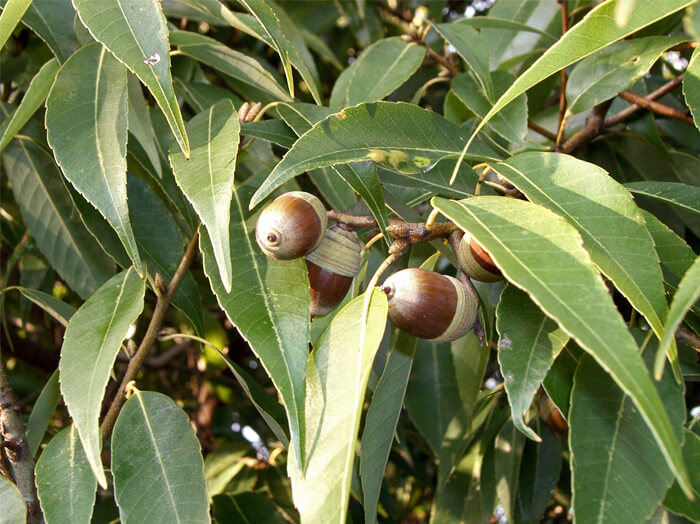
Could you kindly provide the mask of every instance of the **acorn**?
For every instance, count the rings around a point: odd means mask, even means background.
[[[490,256],[476,241],[467,231],[460,242],[457,255],[460,268],[466,275],[475,280],[483,282],[495,282],[503,279],[503,275]]]
[[[327,230],[318,248],[306,257],[306,261],[310,285],[311,303],[310,312],[312,317],[325,315],[335,308],[343,299],[351,286],[354,276],[358,273],[361,259],[361,245],[357,233],[348,230],[337,224]]]
[[[383,283],[382,290],[388,297],[388,314],[390,319],[396,326],[412,335],[437,342],[448,342],[464,336],[473,326],[476,319],[478,304],[474,297],[467,292],[463,284],[456,278],[417,268],[407,268],[392,275]]]
[[[326,211],[321,201],[314,195],[300,191],[293,191],[284,194],[277,198],[264,209],[259,216],[256,225],[256,240],[262,251],[268,256],[283,260],[289,260],[304,256],[310,253],[319,246],[327,226],[327,220]]]

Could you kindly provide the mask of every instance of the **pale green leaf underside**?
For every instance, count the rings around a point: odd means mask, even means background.
[[[72,424],[54,436],[44,450],[36,466],[36,482],[38,494],[47,524],[74,522],[90,522],[95,501],[97,484],[80,441],[75,425]]]
[[[251,200],[251,209],[283,183],[307,170],[337,164],[366,160],[371,160],[391,170],[403,173],[418,173],[427,171],[441,159],[458,155],[465,140],[465,131],[433,112],[407,103],[375,102],[347,108],[318,122],[308,131],[301,136],[256,192]],[[481,161],[493,159],[495,153],[480,144],[474,150],[470,159]]]
[[[100,42],[146,85],[163,112],[178,144],[185,154],[189,155],[189,146],[183,119],[174,92],[170,70],[170,60],[167,24],[159,3],[148,0],[104,0],[97,2],[93,0],[72,0],[82,22],[96,40]]]
[[[69,287],[85,300],[114,273],[114,265],[110,257],[106,255],[78,217],[71,198],[61,180],[62,176],[51,155],[31,139],[18,138],[7,147],[3,154],[5,168],[13,193],[28,227],[40,250]]]
[[[3,511],[0,517],[0,524],[13,524],[26,522],[26,516],[27,510],[24,498],[13,482],[0,475],[0,498],[3,502]]]
[[[298,454],[297,459],[303,461],[299,444],[303,445],[304,433],[304,407],[306,360],[308,355],[310,299],[306,266],[302,259],[282,261],[266,257],[260,250],[254,239],[254,232],[247,220],[246,207],[239,192],[234,188],[229,225],[233,282],[231,292],[225,292],[213,252],[212,243],[205,231],[200,228],[200,248],[203,254],[205,272],[221,307],[259,358],[282,398],[289,421],[291,439]]]
[[[98,421],[104,393],[113,365],[130,325],[137,319],[143,308],[145,288],[145,282],[139,278],[132,267],[111,278],[87,300],[71,318],[65,333],[59,366],[61,393],[79,434],[89,462],[94,474],[101,486],[106,487],[107,483],[100,456],[101,450],[101,439]]]
[[[230,100],[222,100],[199,114],[187,123],[186,128],[190,137],[191,150],[189,159],[180,151],[171,147],[170,160],[177,183],[194,208],[206,228],[212,244],[221,279],[227,292],[231,290],[232,275],[229,236],[230,209],[233,192],[233,184],[240,133],[240,126],[237,113]]]
[[[462,228],[470,232],[488,252],[509,281],[527,292],[546,314],[552,318],[606,369],[617,383],[632,399],[652,432],[668,463],[684,489],[689,490],[688,473],[681,456],[679,443],[674,434],[667,415],[639,354],[635,343],[613,303],[603,282],[581,244],[581,238],[573,227],[561,217],[546,209],[524,201],[494,197],[477,197],[457,202],[435,197],[432,204]]]
[[[46,117],[47,139],[65,176],[71,183],[105,218],[116,232],[139,273],[143,270],[129,219],[126,189],[127,92],[126,69],[100,44],[94,43],[82,48],[71,56],[59,71],[46,103]]]
[[[191,523],[210,523],[209,507],[204,474],[204,466],[199,442],[185,412],[170,398],[160,393],[136,391],[124,405],[115,424],[112,439],[112,468],[115,498],[120,511],[121,523],[146,522],[153,524]]]
[[[684,316],[700,297],[700,257],[697,257],[692,265],[687,271],[681,281],[675,294],[667,315],[665,322],[664,331],[661,341],[659,351],[666,350],[670,345],[674,338],[676,330],[683,320]]]
[[[498,359],[512,413],[512,419],[516,428],[533,440],[540,441],[540,437],[526,424],[524,419],[534,396],[559,352],[568,340],[568,336],[532,302],[526,293],[511,285],[507,285],[501,294],[496,313],[497,319],[496,327],[499,333]]]
[[[683,93],[687,104],[693,116],[696,128],[700,130],[700,49],[696,48],[692,55],[685,73],[683,81]],[[700,8],[695,7],[696,10],[700,10]]]
[[[307,369],[306,415],[307,419],[307,466],[303,474],[298,464],[289,464],[295,503],[304,522],[345,523],[355,452],[355,448],[367,383],[375,354],[383,336],[388,308],[386,295],[374,287],[369,303],[365,305],[365,294],[355,298],[337,314],[321,336],[308,360]]]
[[[31,455],[36,456],[43,440],[45,434],[60,398],[59,380],[59,375],[58,370],[55,370],[47,381],[35,403],[27,422],[26,431],[25,431]]]
[[[670,182],[642,181],[624,184],[626,189],[635,194],[639,194],[669,203],[696,214],[700,214],[700,188],[692,185]]]

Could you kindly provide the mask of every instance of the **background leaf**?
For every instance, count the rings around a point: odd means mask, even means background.
[[[696,126],[700,131],[700,51],[696,48],[692,55],[686,70],[685,76],[683,80],[683,93],[687,104],[693,117]]]
[[[687,471],[682,461],[679,443],[672,430],[669,419],[638,354],[636,345],[615,308],[601,279],[593,267],[588,255],[581,247],[579,236],[569,224],[549,210],[518,200],[484,196],[455,202],[435,197],[432,202],[441,212],[471,234],[488,252],[509,281],[526,291],[545,313],[552,318],[605,368],[617,383],[632,399],[650,428],[669,465],[686,490],[689,488]],[[578,283],[575,289],[568,285],[574,281]]]
[[[700,520],[700,508],[697,503],[698,497],[700,494],[700,468],[691,469],[691,479],[696,500],[692,502],[688,500],[679,487],[675,482],[668,491],[664,500],[664,505],[674,513],[685,516],[692,520]],[[700,459],[700,438],[697,434],[685,429],[685,440],[683,448],[683,456],[687,464],[697,464]]]
[[[697,257],[692,265],[685,274],[679,285],[669,309],[665,323],[663,336],[659,345],[659,351],[665,351],[672,341],[678,327],[681,323],[686,313],[696,302],[700,297],[700,257]]]
[[[246,492],[248,493],[228,494],[222,494],[214,497],[213,504],[213,514],[216,521],[219,524],[247,522],[258,522],[268,524],[283,524],[288,522],[277,509],[273,501],[263,494],[254,492]]]
[[[146,521],[154,523],[193,522],[210,523],[208,499],[204,477],[204,467],[199,443],[185,413],[168,397],[159,393],[136,391],[124,405],[115,424],[112,437],[112,471],[114,478],[115,497],[120,510],[121,521],[125,523]]]
[[[33,0],[31,5],[23,17],[22,22],[33,30],[50,48],[60,63],[64,63],[68,58],[78,47],[78,41],[74,27],[75,11],[71,2],[56,2],[52,0]]]
[[[37,399],[27,422],[27,426],[25,431],[29,447],[32,456],[36,456],[44,437],[44,435],[60,399],[59,380],[58,369],[51,374]]]
[[[224,100],[212,106],[189,121],[186,127],[191,140],[191,153],[189,159],[181,152],[171,148],[170,159],[177,183],[196,211],[207,230],[225,290],[229,292],[231,288],[232,276],[229,231],[229,212],[233,191],[233,182],[240,137],[240,126],[237,113],[232,103],[228,100]]]
[[[65,332],[59,365],[61,393],[76,427],[92,470],[101,486],[106,487],[107,483],[100,457],[101,443],[98,421],[104,393],[113,365],[130,325],[137,319],[143,309],[145,284],[131,268],[114,276],[86,301],[72,317]]]
[[[79,438],[75,425],[71,425],[54,436],[44,450],[36,466],[36,484],[46,524],[72,522],[90,522],[95,502],[97,484]]]
[[[633,193],[650,197],[678,206],[694,213],[700,214],[700,188],[691,185],[671,182],[644,181],[640,182],[634,182],[625,184],[625,188]]]
[[[81,48],[62,67],[57,76],[46,103],[46,119],[47,137],[58,163],[67,179],[107,220],[117,233],[140,275],[144,273],[128,215],[126,188],[127,90],[126,69],[100,45],[96,43]]]
[[[174,93],[170,71],[170,61],[167,24],[159,4],[146,0],[108,0],[104,2],[94,2],[90,0],[72,0],[82,22],[96,40],[100,42],[121,62],[145,84],[162,110],[179,146],[185,154],[189,156],[189,145],[181,113]]]
[[[27,509],[24,499],[22,495],[14,484],[3,476],[0,476],[0,496],[4,502],[4,509],[0,519],[1,524],[10,524],[26,522]]]

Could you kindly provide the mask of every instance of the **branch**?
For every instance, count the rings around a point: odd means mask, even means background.
[[[34,460],[32,456],[24,429],[23,421],[17,410],[17,400],[12,389],[3,364],[0,358],[0,435],[2,439],[2,447],[9,463],[14,481],[27,504],[28,523],[41,523],[43,519],[34,481]]]
[[[563,136],[564,129],[566,125],[566,94],[567,76],[566,69],[564,68],[560,71],[561,79],[561,84],[559,102],[558,125],[558,129],[555,141],[555,147],[559,147]],[[561,13],[562,35],[563,35],[567,32],[569,27],[568,24],[568,0],[559,0],[561,8]]]
[[[447,57],[443,56],[436,52],[428,45],[423,44],[427,51],[427,55],[432,58],[441,65],[446,68],[450,75],[451,76],[457,76],[460,72],[449,60]]]
[[[554,142],[556,141],[557,135],[540,126],[532,121],[527,121],[528,128],[532,130]]]
[[[561,146],[560,151],[569,154],[583,145],[589,142],[604,131],[605,127],[605,115],[612,103],[612,99],[594,107],[591,113],[587,118],[585,127],[570,138]]]
[[[694,125],[693,119],[690,116],[683,112],[660,103],[648,99],[630,91],[627,90],[622,92],[617,95],[625,100],[636,105],[662,115],[680,120],[692,126]]]
[[[198,233],[196,231],[187,247],[183,257],[167,288],[167,292],[159,295],[152,317],[146,332],[135,354],[129,364],[118,390],[100,427],[103,440],[110,434],[119,412],[126,399],[125,393],[127,384],[135,379],[151,347],[156,340],[170,303],[177,289],[197,255]]]

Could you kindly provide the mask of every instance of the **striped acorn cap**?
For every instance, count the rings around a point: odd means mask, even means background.
[[[460,242],[458,250],[458,261],[461,269],[466,275],[475,280],[483,282],[495,282],[503,279],[502,273],[494,263],[490,256],[473,238],[467,231]]]

